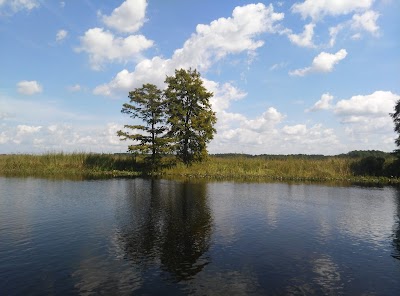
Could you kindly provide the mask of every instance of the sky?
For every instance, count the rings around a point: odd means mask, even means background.
[[[276,1],[146,0],[106,1],[84,0],[0,0],[0,153],[94,152],[107,153],[125,152],[130,143],[119,140],[115,133],[126,124],[140,123],[121,113],[122,105],[128,101],[128,92],[149,82],[163,89],[165,77],[173,75],[176,68],[197,69],[201,74],[205,87],[214,94],[210,102],[217,116],[216,135],[207,148],[211,153],[286,154],[315,154],[334,155],[355,150],[380,150],[389,152],[395,150],[393,124],[390,114],[400,97],[400,18],[400,0],[311,0]]]

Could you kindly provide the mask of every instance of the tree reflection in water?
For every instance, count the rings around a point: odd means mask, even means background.
[[[159,180],[141,180],[133,180],[128,188],[129,210],[122,209],[123,216],[117,218],[119,222],[118,242],[120,249],[124,254],[123,256],[144,273],[153,267],[158,268],[165,272],[168,278],[174,282],[191,279],[209,263],[209,258],[205,256],[210,244],[212,221],[210,210],[207,200],[207,183],[183,183]]]
[[[394,229],[393,234],[393,246],[394,248],[392,256],[395,258],[400,260],[400,190],[398,187],[396,194],[396,201],[395,199],[396,207],[396,213]]]

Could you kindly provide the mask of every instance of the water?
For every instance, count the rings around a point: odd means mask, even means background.
[[[90,181],[60,181],[37,179],[0,178],[0,295],[95,295],[99,294],[144,295],[360,295],[400,295],[400,190],[393,188],[330,187],[321,185],[304,185],[215,182],[183,182],[163,180],[125,179]]]

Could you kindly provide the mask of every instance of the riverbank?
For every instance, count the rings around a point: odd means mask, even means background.
[[[312,157],[308,156],[264,157],[253,157],[238,155],[220,156],[211,156],[205,161],[201,163],[196,163],[188,167],[180,163],[173,165],[169,164],[171,159],[165,159],[161,169],[151,175],[156,177],[228,180],[249,180],[260,181],[267,180],[326,182],[340,182],[386,184],[400,184],[400,180],[395,178],[368,176],[356,176],[352,170],[352,165],[360,159],[340,156],[325,156]],[[55,153],[49,153],[40,155],[28,155],[24,154],[10,155],[0,155],[0,176],[41,177],[78,177],[91,178],[132,177],[145,175],[145,166],[142,158],[127,154]]]

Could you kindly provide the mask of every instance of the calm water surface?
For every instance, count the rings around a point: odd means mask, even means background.
[[[0,178],[0,295],[108,295],[112,294],[143,295],[291,295],[400,295],[400,190],[393,188],[330,187],[321,185],[303,185],[218,182],[183,182],[163,180],[125,179],[90,181],[60,181],[36,179]]]

